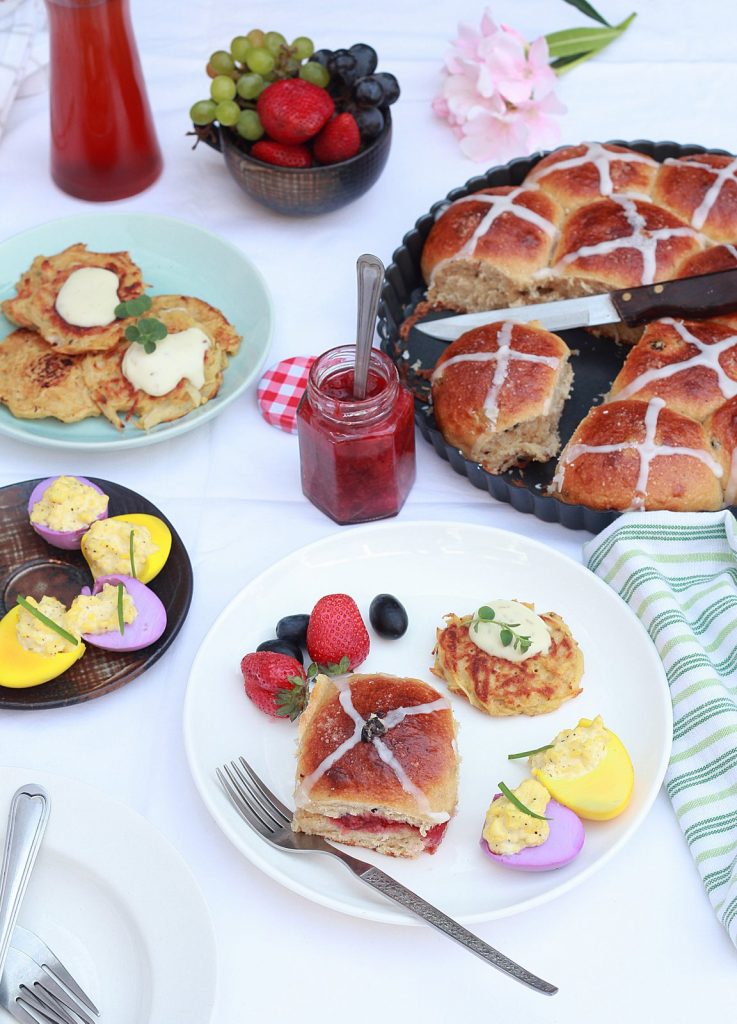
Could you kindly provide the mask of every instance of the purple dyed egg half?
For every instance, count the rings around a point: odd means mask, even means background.
[[[32,529],[48,543],[55,547],[66,550],[79,550],[81,543],[81,539],[88,530],[90,526],[85,526],[73,531],[59,531],[38,523],[31,522]],[[33,490],[28,501],[28,512],[29,518],[35,504],[41,500],[46,491],[59,477],[55,476],[41,481]],[[72,474],[62,474],[70,477],[90,487],[100,494],[105,493],[101,488],[86,478]],[[100,519],[107,518],[108,513],[106,509],[95,518]]]
[[[524,871],[542,871],[560,868],[571,862],[578,854],[583,846],[585,835],[583,825],[578,816],[571,810],[551,799],[548,804],[545,813],[549,820],[550,833],[547,840],[539,846],[525,848],[514,854],[502,855],[492,853],[482,835],[480,842],[482,850],[496,862],[511,868]]]
[[[97,634],[86,633],[81,636],[86,643],[111,651],[124,652],[140,650],[153,644],[163,633],[167,624],[167,617],[164,605],[155,593],[147,586],[135,578],[120,574],[100,577],[96,581],[91,594],[98,594],[106,583],[116,586],[121,583],[132,599],[137,611],[136,617],[132,623],[125,624],[123,634],[117,629]]]

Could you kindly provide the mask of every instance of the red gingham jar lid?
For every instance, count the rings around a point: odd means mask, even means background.
[[[307,383],[310,368],[316,356],[298,356],[283,360],[268,370],[261,379],[258,386],[257,395],[261,414],[268,423],[290,433],[297,433],[296,414],[298,405]]]

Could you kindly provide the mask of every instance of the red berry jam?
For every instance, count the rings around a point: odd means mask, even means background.
[[[381,834],[410,828],[419,833],[419,828],[400,822],[372,815],[344,815],[333,820],[334,823],[347,830],[354,831],[364,831]],[[435,853],[443,838],[448,825],[447,821],[430,828],[424,837],[424,851],[431,854]]]
[[[338,523],[347,524],[374,520],[396,515],[405,501],[415,477],[413,396],[400,383],[396,369],[390,359],[377,349],[372,349],[365,399],[358,400],[353,397],[355,346],[341,346],[325,353],[314,362],[297,414],[302,487],[309,500]]]

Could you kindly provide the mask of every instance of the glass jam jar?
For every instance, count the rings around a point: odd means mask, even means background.
[[[297,413],[302,489],[310,501],[339,524],[359,523],[397,515],[404,502],[415,478],[414,414],[412,395],[400,383],[396,368],[390,359],[378,349],[371,350],[365,399],[358,400],[353,397],[355,346],[345,345],[327,351],[314,361]]]

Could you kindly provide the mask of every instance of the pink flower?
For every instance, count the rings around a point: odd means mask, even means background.
[[[556,76],[549,64],[548,46],[543,36],[528,44],[515,29],[495,25],[488,8],[484,13],[478,30],[462,24],[446,58],[441,90],[432,103],[436,115],[447,121],[460,141],[462,151],[470,158],[478,161],[505,160],[557,142],[559,130],[553,117],[564,112],[565,108],[554,94]]]

